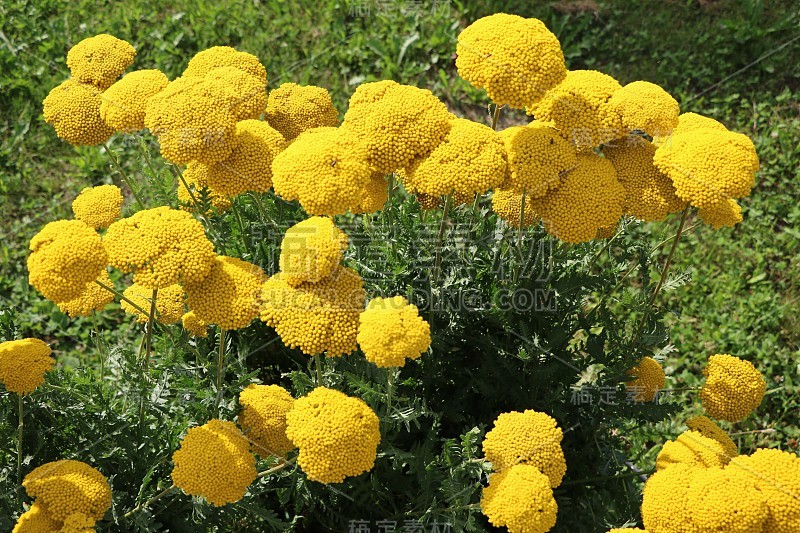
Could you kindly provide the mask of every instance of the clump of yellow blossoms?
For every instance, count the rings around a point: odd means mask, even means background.
[[[679,532],[700,533],[693,526],[691,520],[691,509],[688,504],[688,493],[691,483],[699,469],[685,464],[677,464],[668,468],[660,470],[649,477],[643,490],[643,498],[641,510],[644,527],[650,533],[666,533]]]
[[[29,247],[31,253],[26,261],[29,274],[29,283],[47,298],[54,302],[65,302],[78,297],[83,293],[87,283],[94,282],[108,263],[108,256],[98,233],[81,220],[59,220],[47,224],[30,240]]]
[[[95,520],[101,520],[111,505],[111,489],[105,477],[99,471],[87,464],[76,460],[61,460],[44,464],[36,468],[25,477],[22,484],[29,496],[36,499],[36,502],[53,521],[63,522],[73,515],[79,513]]]
[[[560,136],[558,131],[549,125],[534,120],[527,126],[517,126],[508,128],[500,133],[506,146],[508,161],[508,174],[502,188],[512,189],[520,193],[524,190],[529,197],[539,198],[545,195],[549,190],[557,188],[561,182],[561,176],[577,167],[578,163],[575,148]]]
[[[80,41],[68,51],[66,62],[74,80],[94,85],[103,90],[107,89],[132,64],[137,52],[128,42],[107,34],[100,34]]]
[[[493,191],[492,200],[492,210],[511,227],[519,229],[522,194],[511,189],[498,188]],[[524,229],[537,223],[538,219],[527,201],[523,221],[522,221]]]
[[[698,469],[687,493],[688,506],[691,512],[693,526],[700,532],[752,533],[775,532],[771,529],[763,529],[767,519],[768,511],[766,500],[762,492],[756,488],[751,477],[746,471],[736,468],[710,468],[708,469]]]
[[[58,533],[95,533],[96,531],[95,524],[96,526],[96,520],[81,513],[74,513],[68,517],[64,522],[62,528],[58,530]]]
[[[535,213],[541,217],[547,232],[566,242],[579,243],[594,239],[599,229],[615,225],[622,215],[625,198],[625,190],[618,180],[613,166],[610,161],[597,155],[590,151],[578,154],[578,166],[564,177],[560,186],[541,198],[531,198],[531,205]]]
[[[389,298],[375,298],[370,301],[365,310],[361,313],[357,341],[367,360],[381,367],[403,367],[406,359],[416,360],[428,349],[431,343],[430,326],[418,313],[417,306],[410,304],[402,295]]]
[[[293,409],[295,400],[287,390],[277,385],[261,385],[251,384],[239,394],[239,404],[241,408],[238,417],[238,424],[253,443],[253,447],[258,455],[265,457],[276,454],[283,455],[295,447],[286,435],[286,414]]]
[[[171,476],[175,485],[191,496],[201,496],[214,506],[221,506],[239,501],[244,495],[248,487],[257,477],[255,456],[251,452],[248,440],[232,422],[213,419],[201,426],[190,428],[181,442],[180,448],[172,455],[174,466]]]
[[[266,277],[261,267],[234,257],[218,256],[213,261],[209,275],[197,282],[184,282],[187,298],[187,306],[202,320],[226,330],[234,330],[246,327],[258,314],[258,296]]]
[[[178,284],[174,284],[159,288],[156,299],[156,319],[159,323],[167,325],[180,321],[184,311],[185,294],[182,287]],[[134,283],[123,292],[124,297],[138,305],[144,313],[125,300],[120,303],[122,309],[127,313],[136,317],[138,323],[146,323],[149,319],[149,312],[152,306],[153,290]]]
[[[267,103],[267,96],[265,83],[258,78],[236,67],[227,66],[213,69],[205,75],[203,79],[214,85],[222,96],[222,105],[233,113],[237,120],[258,119],[265,110]]]
[[[665,386],[666,380],[664,372],[660,364],[654,359],[650,357],[643,357],[635,366],[629,369],[627,373],[636,379],[624,383],[626,388],[631,395],[634,402],[650,402],[654,400],[658,392]]]
[[[561,445],[563,434],[555,419],[546,414],[532,410],[526,410],[522,412],[510,412],[500,414],[494,423],[493,429],[486,434],[483,443],[483,450],[488,461],[492,463],[494,471],[502,472],[518,464],[522,464],[534,466],[547,476],[553,488],[558,487],[566,471],[566,464]]]
[[[330,216],[344,213],[349,209],[357,209],[361,204],[364,190],[372,176],[372,171],[367,162],[366,148],[352,132],[341,128],[325,127],[312,129],[303,133],[273,160],[272,168],[274,192],[286,200],[298,200],[305,211],[311,215]]]
[[[572,142],[578,149],[587,149],[599,146],[612,140],[625,136],[627,132],[619,115],[609,102],[613,94],[621,88],[620,84],[612,77],[595,70],[575,70],[568,72],[565,80],[551,90],[539,102],[528,108],[528,112],[534,115],[537,120],[543,122],[551,122],[564,138]]]
[[[502,13],[498,13],[476,20],[458,35],[456,63],[459,75],[477,88],[485,89],[489,98],[496,104],[519,108],[530,106],[543,97],[545,93],[561,82],[567,74],[564,56],[558,39],[540,20]]]
[[[619,181],[625,189],[625,213],[644,221],[659,221],[664,219],[668,214],[682,210],[685,206],[685,202],[678,198],[671,180],[652,163],[656,148],[653,144],[641,137],[630,137],[604,146],[603,153],[613,164]]]
[[[504,471],[490,475],[488,486],[484,488],[481,503],[482,513],[488,517],[490,523],[496,527],[507,527],[510,533],[544,533],[550,530],[556,522],[558,508],[548,478],[534,466],[523,464],[518,464]]]
[[[51,370],[55,361],[50,355],[52,350],[46,343],[38,339],[27,338],[19,340],[8,341],[0,343],[0,380],[8,391],[23,395],[31,393],[44,382],[44,375]]]
[[[163,206],[138,212],[132,216],[118,221],[109,226],[103,240],[110,265],[126,273],[133,272],[135,282],[147,288],[154,289],[180,282],[195,283],[204,279],[209,273],[215,256],[212,243],[207,238],[202,225],[187,212]]]
[[[698,210],[698,215],[701,220],[715,229],[719,229],[724,226],[731,227],[743,221],[740,205],[734,199],[728,199]]]
[[[416,160],[427,156],[442,142],[450,129],[452,116],[442,102],[428,90],[406,85],[380,83],[380,97],[374,99],[359,92],[371,93],[371,83],[363,84],[357,88],[350,100],[350,104],[341,127],[357,135],[364,142],[368,155],[368,164],[378,171],[389,173],[401,168],[407,168]]]
[[[442,198],[421,193],[415,193],[415,198],[419,205],[421,210],[426,211],[437,209],[442,207],[444,203]],[[475,200],[475,195],[466,195],[455,191],[452,196],[452,206],[457,206],[464,205],[471,203]],[[397,172],[398,175],[402,176],[403,172]]]
[[[189,311],[181,317],[182,327],[193,336],[203,338],[207,337],[207,329],[209,324],[198,317],[194,311]]]
[[[323,483],[339,483],[349,476],[355,476],[370,470],[374,464],[378,444],[381,439],[378,417],[367,404],[358,398],[350,397],[341,392],[323,387],[318,387],[304,397],[296,400],[294,408],[287,414],[287,437],[299,448],[298,463],[309,479]]]
[[[84,188],[72,203],[72,209],[76,219],[81,220],[91,227],[97,229],[106,228],[117,219],[121,217],[121,208],[124,201],[120,188],[114,185],[101,185],[94,187]]]
[[[51,90],[43,102],[43,113],[45,121],[53,127],[58,137],[74,145],[95,145],[103,143],[113,134],[114,130],[104,122],[100,114],[100,108],[102,103],[101,90],[92,85],[81,83],[73,79],[69,79]]]
[[[635,81],[626,85],[614,92],[609,101],[611,108],[620,115],[623,127],[632,131],[636,130],[641,131],[653,137],[670,134],[678,125],[680,110],[679,105],[673,97],[658,85],[644,81]]]
[[[164,73],[156,69],[150,69],[131,72],[109,87],[102,95],[102,102],[99,109],[103,121],[110,127],[117,131],[126,132],[143,130],[145,126],[144,121],[147,102],[152,97],[166,87],[170,81]]]
[[[19,517],[13,530],[12,533],[50,533],[56,531],[60,528],[60,523],[54,520],[48,515],[46,510],[43,505],[37,502],[33,502],[29,509]]]
[[[82,292],[74,298],[69,300],[56,303],[60,310],[71,317],[82,316],[88,316],[94,311],[100,311],[104,309],[106,305],[114,301],[114,293],[102,287],[95,282],[89,282],[85,286]],[[107,286],[113,286],[113,283],[108,273],[104,268],[101,272],[96,281],[102,283]]]
[[[351,353],[356,349],[359,317],[364,308],[366,296],[361,278],[354,270],[338,265],[330,276],[316,283],[303,283],[295,287],[286,282],[282,273],[272,276],[263,286],[261,295],[262,307],[260,313],[261,320],[275,329],[285,345],[290,348],[298,348],[308,355],[316,355],[325,352],[327,356],[337,356]]]
[[[706,416],[696,416],[687,420],[686,424],[690,429],[700,433],[704,436],[712,439],[720,443],[728,456],[732,458],[738,456],[738,449],[736,445],[724,430],[722,430],[719,426]]]
[[[717,354],[711,356],[703,373],[706,377],[706,381],[700,392],[700,397],[703,407],[710,416],[717,419],[733,422],[741,421],[760,405],[766,389],[766,383],[762,375],[751,363],[728,354]]]
[[[444,196],[456,191],[462,194],[473,196],[477,193],[481,194],[501,184],[505,179],[507,167],[505,148],[501,137],[489,127],[466,119],[456,118],[451,121],[451,127],[444,139],[426,158],[416,160],[408,169],[402,181],[409,192],[418,192],[434,196]]]
[[[279,263],[283,280],[294,287],[306,282],[316,283],[329,276],[342,260],[343,252],[348,248],[348,236],[336,226],[331,218],[314,216],[298,223],[287,230],[281,243],[281,251]]]
[[[800,457],[792,453],[773,449],[759,449],[750,456],[739,456],[732,460],[726,470],[738,470],[747,475],[758,491],[765,497],[768,514],[763,528],[764,533],[797,533],[800,527],[800,506],[797,499],[800,494]]]
[[[362,192],[362,198],[358,207],[349,209],[354,213],[373,213],[382,209],[388,199],[388,187],[383,172],[373,172],[370,178],[367,182]]]
[[[282,134],[286,140],[290,142],[303,132],[310,129],[320,127],[334,127],[338,125],[338,112],[334,106],[329,92],[325,88],[314,86],[303,86],[293,83],[285,83],[270,92],[268,98],[265,119],[271,126]]]
[[[725,446],[715,439],[708,437],[697,431],[687,430],[680,434],[676,440],[666,442],[657,457],[656,468],[660,470],[672,467],[677,464],[684,464],[694,467],[700,467],[704,468],[725,466],[731,458]]]
[[[202,192],[205,188],[207,192],[207,197],[212,207],[221,212],[227,211],[231,206],[231,202],[228,196],[216,190],[209,186],[209,175],[212,168],[202,163],[194,162],[190,162],[187,166],[183,173],[183,180],[179,180],[177,191],[177,197],[184,210],[190,211],[197,208],[202,199]],[[183,184],[184,179],[188,188]]]
[[[264,86],[267,82],[267,74],[266,70],[257,57],[246,52],[238,51],[231,47],[225,46],[215,46],[208,49],[198,52],[189,62],[182,76],[193,77],[205,77],[211,70],[221,67],[234,67],[247,73],[259,79]]]

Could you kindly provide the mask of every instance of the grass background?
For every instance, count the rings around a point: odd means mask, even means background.
[[[753,361],[766,375],[770,391],[757,415],[732,428],[744,449],[767,445],[796,451],[800,437],[798,386],[800,378],[800,95],[800,8],[793,0],[618,1],[496,2],[469,1],[391,2],[308,0],[223,1],[214,3],[203,0],[96,2],[81,0],[8,0],[0,6],[0,313],[0,329],[11,312],[23,335],[60,340],[61,357],[79,362],[89,339],[91,319],[70,320],[26,284],[27,241],[45,222],[70,215],[70,201],[84,187],[113,181],[108,158],[98,148],[74,148],[60,141],[41,117],[41,102],[48,92],[69,75],[64,62],[67,49],[84,38],[104,31],[130,41],[139,52],[133,68],[160,68],[172,78],[179,75],[194,52],[215,45],[231,45],[257,55],[267,67],[270,89],[288,81],[329,87],[340,111],[344,111],[348,97],[360,82],[389,78],[430,88],[458,114],[484,121],[487,99],[456,76],[453,57],[457,32],[477,17],[500,11],[541,18],[560,38],[570,69],[596,68],[625,83],[642,78],[662,85],[679,100],[682,110],[704,113],[753,138],[762,163],[753,194],[743,202],[744,224],[719,231],[701,225],[692,230],[678,247],[674,275],[690,273],[694,282],[662,295],[683,310],[671,318],[673,347],[664,360],[671,388],[698,387],[705,358],[712,353],[730,353]],[[682,428],[679,420],[631,431],[631,446],[650,449],[642,460],[652,459],[665,432],[674,435]],[[139,167],[134,148],[112,138],[114,148],[134,176]],[[657,242],[675,230],[677,219],[641,227]],[[129,321],[117,322],[119,314],[105,313],[100,320],[123,335],[133,334]],[[680,392],[671,397],[696,410],[693,393]],[[505,126],[525,120],[520,113],[506,113],[500,124]]]

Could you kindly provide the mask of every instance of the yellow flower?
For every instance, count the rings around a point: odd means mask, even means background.
[[[519,126],[508,128],[500,133],[508,153],[508,175],[502,187],[506,189],[512,189],[519,193],[525,190],[528,197],[539,198],[560,185],[562,176],[578,166],[575,148],[561,137],[558,131],[549,125],[534,120],[529,126]]]
[[[137,51],[127,42],[107,34],[100,34],[80,41],[68,51],[66,62],[73,78],[81,82],[92,84],[103,90],[107,89],[133,62]]]
[[[728,354],[718,354],[710,356],[707,367],[703,371],[706,381],[700,392],[700,397],[703,407],[711,417],[732,422],[741,421],[760,405],[766,389],[766,383],[762,375],[751,363]]]
[[[544,23],[537,19],[502,13],[498,13],[476,20],[458,35],[456,63],[459,75],[477,88],[485,88],[488,96],[496,104],[519,108],[530,106],[543,97],[545,93],[562,81],[567,74],[563,52],[556,36],[548,30]]]
[[[661,221],[670,213],[681,211],[685,206],[685,202],[678,198],[671,180],[653,165],[653,158],[656,148],[653,144],[640,137],[632,137],[612,144],[604,145],[603,154],[613,163],[618,179],[626,191],[625,212],[639,220],[650,221]]]
[[[151,289],[168,286],[178,282],[195,283],[204,279],[209,273],[215,256],[212,243],[207,239],[202,225],[188,213],[163,206],[138,212],[132,216],[113,223],[106,232],[103,242],[108,253],[110,265],[126,273],[133,272],[135,283]]]
[[[414,360],[420,357],[431,345],[430,326],[418,313],[417,306],[410,304],[402,295],[389,298],[375,298],[370,301],[365,310],[361,313],[357,341],[367,359],[379,367],[401,367],[405,365],[406,358]]]
[[[687,420],[686,424],[690,429],[700,433],[704,436],[717,441],[722,445],[727,455],[732,458],[738,456],[738,449],[736,445],[724,430],[723,430],[709,418],[705,416],[696,416]]]
[[[739,456],[732,460],[726,470],[737,470],[746,475],[766,499],[768,514],[763,531],[771,533],[797,533],[800,522],[800,505],[798,505],[798,495],[800,495],[800,459],[797,455],[784,451],[772,449],[759,449],[750,456]]]
[[[749,475],[741,469],[729,468],[709,468],[697,470],[687,493],[687,503],[691,513],[693,525],[701,532],[750,533],[760,533],[768,531],[774,533],[774,529],[763,529],[768,515],[766,500],[762,492],[757,489]]]
[[[609,101],[610,107],[620,115],[624,127],[631,131],[635,130],[642,131],[652,137],[668,135],[678,126],[680,109],[676,100],[658,85],[644,81],[634,81],[615,91]]]
[[[58,137],[74,145],[95,145],[103,143],[113,134],[114,130],[103,121],[100,114],[100,107],[102,102],[100,89],[92,85],[81,83],[73,79],[69,79],[51,90],[43,102],[43,113],[45,121],[53,127]]]
[[[669,132],[661,135],[653,135],[653,143],[657,146],[671,142],[672,136],[692,131],[703,129],[710,129],[720,131],[728,131],[724,125],[717,121],[708,117],[690,112],[679,115],[676,128],[669,135]]]
[[[381,84],[376,92],[371,90],[371,83],[363,84],[356,89],[341,127],[355,134],[365,143],[369,165],[378,171],[389,173],[401,168],[409,167],[416,159],[424,158],[443,141],[450,129],[452,116],[445,105],[430,91],[412,86],[377,82]],[[380,94],[379,98],[372,98],[375,93]],[[361,90],[368,94],[362,95]]]
[[[253,443],[256,453],[264,458],[274,454],[282,455],[295,448],[286,435],[286,415],[294,406],[295,400],[287,390],[277,385],[261,385],[251,384],[239,394],[239,404],[241,408],[238,417],[238,424]]]
[[[202,204],[202,191],[206,190],[207,198],[213,208],[220,212],[224,212],[231,208],[231,202],[228,196],[216,190],[209,186],[209,176],[211,167],[202,163],[194,162],[190,162],[183,172],[183,177],[189,189],[185,187],[182,181],[178,181],[177,196],[183,210],[190,211],[196,209],[196,204]],[[202,213],[205,215],[210,213]]]
[[[591,152],[578,154],[578,166],[564,177],[560,186],[541,198],[531,198],[531,205],[534,211],[542,220],[547,231],[561,240],[573,243],[586,242],[596,237],[599,229],[615,225],[623,213],[625,190],[618,180],[613,166],[610,161]]]
[[[415,198],[419,204],[421,209],[426,211],[441,208],[444,204],[444,198],[421,193],[414,193]],[[454,190],[453,194],[451,206],[457,206],[471,204],[475,199],[475,194],[464,194]],[[397,175],[402,175],[403,171],[398,171]]]
[[[609,101],[614,93],[621,89],[620,84],[612,77],[594,70],[576,70],[568,72],[565,80],[550,91],[539,102],[528,108],[528,112],[534,115],[538,121],[551,122],[564,138],[572,142],[581,150],[599,146],[612,140],[625,136],[627,132],[620,116],[611,105]]]
[[[183,328],[190,333],[191,336],[204,338],[207,337],[207,333],[208,323],[198,318],[194,311],[189,311],[182,316],[181,320]]]
[[[36,468],[25,477],[22,484],[28,495],[36,500],[53,520],[61,522],[74,514],[80,513],[96,520],[101,520],[111,505],[111,489],[105,477],[98,470],[83,462],[72,460],[61,460],[44,464]]]
[[[203,78],[217,85],[219,91],[223,96],[223,105],[234,114],[237,120],[241,121],[251,119],[258,119],[265,110],[267,105],[267,95],[265,82],[251,74],[233,66],[226,66],[212,69]]]
[[[629,369],[627,373],[636,379],[624,383],[629,393],[633,395],[633,401],[638,402],[650,402],[654,400],[657,394],[664,386],[666,382],[664,371],[659,363],[654,359],[650,357],[644,357],[633,368]]]
[[[149,99],[166,87],[169,81],[164,73],[156,69],[135,71],[126,75],[102,93],[102,101],[99,111],[104,122],[114,130],[124,132],[141,130],[145,127],[144,123],[146,106]]]
[[[185,282],[184,287],[187,294],[187,306],[204,322],[217,325],[224,330],[234,330],[246,327],[259,314],[258,297],[266,276],[259,266],[233,257],[217,256],[213,262],[209,275],[199,282]]]
[[[23,395],[31,393],[44,382],[44,375],[51,370],[55,360],[50,356],[51,350],[47,344],[38,339],[28,338],[0,343],[0,380],[8,391]]]
[[[291,142],[301,133],[312,128],[323,127],[334,127],[338,125],[338,112],[333,105],[331,97],[328,91],[322,87],[310,86],[303,86],[293,83],[285,83],[269,93],[266,111],[265,119],[271,126],[282,134],[287,141]]]
[[[114,185],[101,185],[94,187],[84,188],[72,203],[72,209],[76,219],[81,220],[91,227],[97,229],[107,227],[117,219],[121,217],[121,208],[124,201],[120,188]]]
[[[693,524],[691,518],[691,509],[688,504],[688,494],[691,483],[702,469],[683,464],[677,464],[668,468],[660,470],[649,477],[643,490],[643,499],[641,509],[642,519],[646,530],[652,533],[666,532],[701,533]]]
[[[274,328],[288,348],[298,348],[307,355],[315,355],[325,352],[328,357],[350,354],[356,349],[359,317],[364,308],[366,297],[361,277],[353,270],[338,265],[329,277],[315,283],[306,283],[293,287],[284,281],[282,272],[274,275],[264,284],[261,295],[262,305],[260,316],[262,321]]]
[[[172,455],[174,466],[171,476],[175,485],[191,496],[201,496],[214,506],[221,506],[238,501],[243,498],[248,487],[257,477],[255,456],[251,452],[248,440],[232,422],[213,419],[203,425],[190,428],[181,442],[180,448]]]
[[[27,260],[27,266],[29,273],[29,283],[50,300],[56,302],[66,302],[82,295],[87,283],[94,282],[108,263],[108,256],[99,235],[96,231],[80,220],[60,220],[46,224],[31,240],[29,246],[31,253]]]
[[[12,533],[50,533],[58,530],[60,526],[59,522],[51,518],[42,504],[35,501],[28,510],[19,517]]]
[[[518,464],[532,465],[547,476],[553,489],[559,486],[566,471],[566,464],[561,445],[563,434],[555,419],[546,414],[532,410],[526,410],[522,412],[509,412],[500,414],[494,423],[493,429],[486,434],[483,443],[483,449],[487,460],[492,463],[494,471],[502,472]]]
[[[272,164],[274,192],[286,200],[298,200],[305,211],[311,215],[330,216],[344,213],[349,209],[357,209],[361,204],[365,188],[372,176],[372,171],[367,163],[367,154],[365,148],[354,134],[341,128],[324,127],[312,129],[303,133],[281,153],[276,156]]]
[[[520,223],[521,193],[516,192],[512,189],[498,188],[493,191],[492,200],[492,210],[511,227],[515,228],[519,228]],[[526,199],[525,212],[523,222],[523,227],[526,228],[537,223],[538,220],[530,204]]]
[[[490,523],[496,527],[506,527],[510,533],[544,533],[553,528],[556,522],[558,509],[548,478],[532,465],[518,464],[505,471],[489,475],[489,485],[484,488],[481,503],[482,513],[488,517]]]
[[[710,225],[716,230],[724,226],[731,227],[743,221],[740,205],[734,199],[728,199],[715,204],[713,204],[698,210],[698,215],[703,222]]]
[[[281,242],[280,268],[284,281],[290,285],[297,286],[306,282],[316,283],[329,276],[340,263],[344,252],[348,246],[348,236],[333,224],[333,219],[315,216],[298,223],[287,230]]]
[[[101,287],[94,281],[86,284],[82,292],[75,298],[65,301],[56,303],[60,310],[71,317],[82,316],[88,316],[94,311],[101,311],[110,303],[114,300],[114,294],[106,289]],[[108,286],[113,286],[113,283],[106,269],[102,271],[96,280]]]
[[[340,483],[348,476],[355,476],[372,469],[376,456],[377,447],[380,442],[379,419],[372,409],[359,398],[350,397],[338,391],[322,387],[318,387],[306,396],[295,401],[294,407],[286,416],[288,437],[299,450],[298,463],[310,480],[326,483]]]
[[[408,169],[402,181],[409,192],[419,192],[434,196],[444,196],[456,191],[465,195],[481,194],[501,184],[505,178],[507,167],[506,153],[503,141],[497,133],[487,126],[466,119],[456,118],[451,121],[451,127],[444,139],[427,157],[415,161]]]
[[[167,325],[180,321],[184,311],[185,294],[182,287],[178,283],[159,288],[156,298],[156,322]],[[123,295],[143,309],[146,313],[143,313],[124,300],[121,301],[121,308],[128,314],[135,316],[138,323],[146,323],[149,319],[149,313],[152,303],[153,290],[134,283],[124,291]]]
[[[58,533],[96,533],[96,520],[82,513],[74,513],[67,517],[63,523],[63,525],[58,531]]]
[[[657,457],[656,464],[657,470],[671,468],[678,464],[685,464],[692,467],[706,468],[715,467],[724,467],[731,459],[725,446],[714,438],[708,437],[697,431],[687,430],[680,434],[676,440],[666,442]]]
[[[353,213],[373,213],[382,209],[385,204],[388,200],[388,185],[383,172],[373,172],[362,191],[362,198],[359,206],[355,208],[351,207],[350,210]]]
[[[189,62],[182,76],[195,77],[204,77],[213,69],[220,67],[235,67],[259,79],[263,85],[267,85],[267,75],[266,70],[257,57],[249,53],[238,51],[231,47],[225,46],[217,46],[198,52]]]

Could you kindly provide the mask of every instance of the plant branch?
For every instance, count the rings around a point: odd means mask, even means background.
[[[132,182],[120,165],[116,157],[111,150],[107,143],[103,144],[106,152],[124,181],[134,196],[137,202],[142,209],[146,207],[140,195],[139,191],[134,187]]]

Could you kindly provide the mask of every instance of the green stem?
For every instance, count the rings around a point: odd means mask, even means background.
[[[430,299],[431,303],[429,315],[429,321],[432,325],[436,306],[435,290],[438,290],[439,279],[441,275],[441,270],[442,248],[449,210],[453,201],[453,193],[451,192],[446,198],[443,208],[439,231],[437,239],[434,269],[432,274],[430,292],[431,290]]]
[[[321,356],[317,353],[314,357],[316,373],[316,379],[318,387],[323,385],[322,378],[322,363]]]
[[[387,370],[387,415],[391,415],[391,408],[393,392],[395,368],[390,366]]]
[[[144,210],[145,205],[137,189],[133,187],[133,183],[124,171],[113,153],[107,143],[104,143],[104,147],[115,167],[121,176],[123,180],[131,191],[140,207]]]
[[[251,259],[255,257],[248,243],[247,236],[244,225],[243,219],[234,197],[229,196],[228,198],[239,228],[243,244],[246,252],[250,254]]]
[[[513,284],[516,285],[519,278],[521,264],[523,261],[522,245],[523,239],[523,231],[525,218],[526,196],[526,189],[523,189],[521,197],[519,223],[517,239],[517,259],[514,271]]]
[[[19,418],[18,423],[17,446],[17,485],[21,484],[22,480],[22,465],[23,443],[24,410],[23,401],[23,395],[18,394],[18,414]]]
[[[256,478],[262,478],[277,472],[284,469],[289,466],[295,463],[296,458],[292,458],[292,459],[285,461],[278,465],[267,470],[258,473]]]
[[[145,146],[142,137],[139,135],[137,135],[137,145],[141,154],[142,154],[149,169],[153,178],[156,179],[157,175],[150,156],[149,151]]]
[[[221,328],[220,329],[220,334],[218,354],[217,376],[216,387],[216,395],[214,407],[214,418],[219,418],[219,406],[222,396],[222,385],[224,373],[224,366],[226,335],[226,330]]]
[[[150,310],[146,327],[146,337],[145,350],[144,367],[147,368],[149,361],[151,352],[152,334],[154,326],[155,318],[158,289],[153,289],[152,293]]]
[[[176,487],[174,484],[169,487],[153,497],[146,501],[138,505],[133,509],[124,515],[123,516],[124,520],[125,519],[129,518],[139,511],[148,507],[174,490]]]
[[[100,357],[100,382],[101,387],[104,381],[104,369],[107,356],[102,340],[100,336],[100,330],[97,319],[97,311],[92,311],[92,316],[95,333],[95,338]]]
[[[503,106],[499,105],[496,105],[495,108],[492,118],[492,121],[491,126],[493,130],[496,130],[500,113],[501,110]]]
[[[130,305],[135,309],[144,315],[148,315],[148,311],[126,297],[121,293],[112,287],[105,284],[99,281],[95,280],[95,283],[99,286],[112,293],[122,301],[124,301]]]

